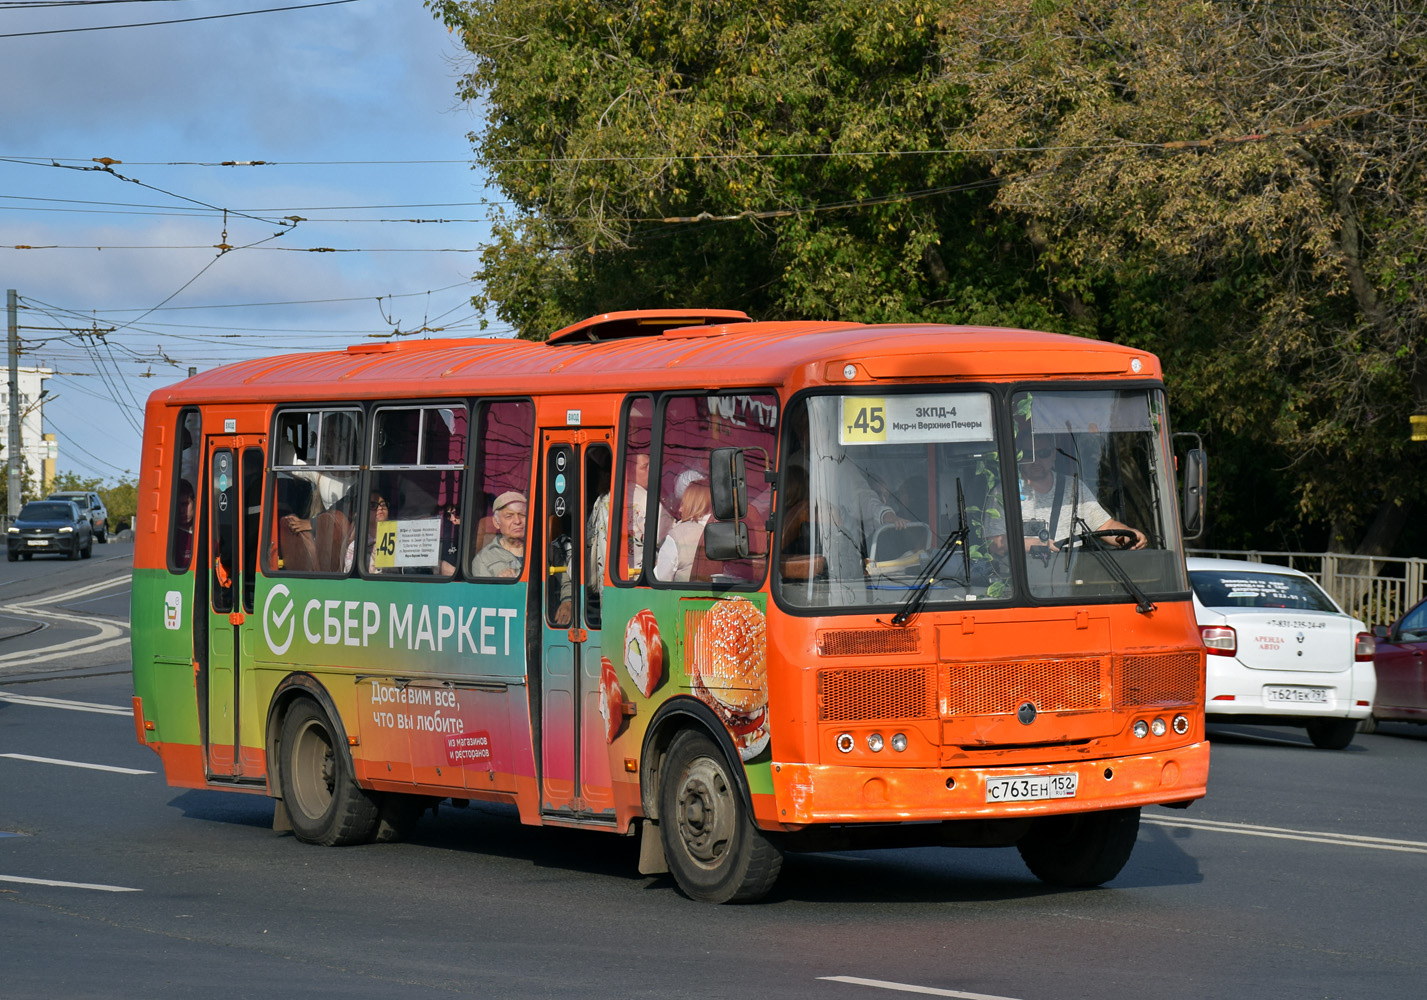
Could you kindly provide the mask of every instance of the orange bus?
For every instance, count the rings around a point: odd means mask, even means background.
[[[1033,874],[1056,885],[1096,885],[1116,876],[1131,854],[1142,805],[1186,806],[1206,792],[1209,752],[1203,733],[1204,659],[1184,567],[1181,520],[1200,516],[1199,451],[1178,491],[1159,362],[1153,355],[1112,344],[1017,329],[758,321],[725,309],[601,314],[536,342],[485,339],[406,341],[232,364],[155,392],[147,402],[132,607],[136,737],[159,754],[171,785],[261,793],[275,799],[274,828],[324,846],[396,839],[441,799],[508,802],[523,822],[640,835],[640,871],[669,874],[688,897],[715,902],[757,899],[773,885],[786,851],[909,845],[1016,846]]]

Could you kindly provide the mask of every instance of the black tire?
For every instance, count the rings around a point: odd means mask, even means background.
[[[1309,738],[1316,747],[1321,749],[1340,750],[1347,748],[1353,741],[1358,725],[1358,720],[1339,718],[1315,718],[1306,721],[1306,727]]]
[[[1365,718],[1359,721],[1357,731],[1368,734],[1376,733],[1378,728],[1378,721],[1374,715],[1370,714]]]
[[[33,554],[27,552],[22,554],[22,558],[26,561],[31,561]]]
[[[67,554],[67,558],[70,560],[77,560],[80,555],[80,550],[77,540]]]
[[[1031,830],[1016,846],[1029,871],[1043,882],[1062,887],[1093,887],[1113,879],[1128,861],[1136,840],[1140,814],[1137,808],[1039,818],[1033,825]]]
[[[378,823],[372,839],[378,843],[389,843],[404,840],[408,838],[427,807],[429,799],[424,797],[395,793],[385,793],[381,797],[378,809]]]
[[[94,543],[92,537],[90,543],[83,548],[81,552],[81,557],[85,559],[91,558],[93,545]]]
[[[97,542],[103,544],[107,542],[107,520],[99,528],[97,534]]]
[[[676,736],[662,762],[658,800],[660,834],[668,867],[680,889],[692,899],[714,903],[755,901],[763,897],[776,881],[782,865],[782,853],[755,827],[723,752],[704,732],[687,729]]]
[[[349,751],[322,708],[310,699],[302,698],[292,704],[282,725],[279,764],[279,785],[294,834],[303,841],[327,847],[369,842],[377,831],[379,812],[375,798],[356,784]]]
[[[18,561],[19,557],[19,553],[11,551],[7,553],[7,557],[8,561],[13,562]]]

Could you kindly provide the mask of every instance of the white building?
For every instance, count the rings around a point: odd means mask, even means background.
[[[28,470],[38,486],[47,459],[56,458],[51,452],[54,443],[44,440],[42,395],[45,381],[53,375],[53,369],[45,367],[22,367],[18,369],[19,404],[21,439],[21,453],[24,457]],[[0,446],[8,450],[10,406],[8,370],[0,365]],[[0,464],[8,460],[7,452],[0,452]]]

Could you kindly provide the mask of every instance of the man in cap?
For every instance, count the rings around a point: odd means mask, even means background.
[[[471,568],[472,576],[510,578],[519,577],[523,565],[528,509],[526,497],[517,491],[506,491],[497,497],[493,506],[493,515],[498,532],[473,558]]]

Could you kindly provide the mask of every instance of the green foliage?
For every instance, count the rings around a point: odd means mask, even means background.
[[[128,527],[137,510],[137,481],[126,477],[112,483],[107,483],[100,477],[87,477],[71,472],[57,474],[51,492],[82,491],[98,492],[106,507],[110,532],[117,532],[123,527]]]
[[[1175,429],[1201,431],[1213,457],[1210,545],[1264,547],[1352,545],[1377,510],[1415,497],[1427,459],[1406,442],[1407,414],[1427,410],[1427,189],[1420,98],[1427,51],[1427,19],[1364,8],[1061,0],[774,0],[758,5],[719,0],[426,0],[474,56],[461,94],[485,110],[475,156],[510,200],[476,273],[485,291],[477,300],[533,339],[594,313],[644,306],[740,307],[759,317],[1001,324],[1077,333],[1143,347],[1163,358]]]

